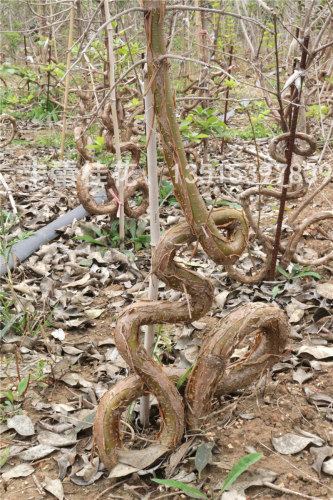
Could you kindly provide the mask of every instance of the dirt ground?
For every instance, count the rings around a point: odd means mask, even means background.
[[[280,281],[285,287],[275,300],[284,309],[291,304],[296,304],[303,312],[291,325],[291,335],[285,353],[269,374],[264,374],[260,381],[249,388],[216,400],[201,432],[194,436],[188,432],[182,441],[190,443],[186,454],[179,462],[172,477],[181,472],[185,482],[189,474],[196,473],[190,484],[206,494],[208,498],[221,499],[219,491],[229,471],[242,456],[255,451],[263,453],[263,458],[249,470],[265,469],[276,473],[275,489],[260,482],[246,488],[246,499],[333,498],[332,475],[314,469],[315,456],[312,442],[295,454],[283,454],[275,450],[271,440],[289,433],[299,435],[304,431],[321,439],[320,447],[333,447],[332,405],[333,357],[332,298],[321,296],[316,289],[318,283],[328,283],[333,287],[333,268],[328,263],[312,270],[322,274],[320,282],[308,277],[293,281]],[[68,413],[54,414],[55,404],[73,404],[76,409],[92,411],[98,398],[98,384],[108,387],[129,373],[125,363],[116,357],[116,369],[107,368],[99,371],[100,364],[112,364],[110,350],[115,324],[115,316],[128,304],[135,300],[135,295],[128,291],[141,281],[136,277],[119,277],[131,271],[117,267],[114,276],[87,292],[91,300],[90,309],[103,311],[98,317],[77,327],[68,327],[65,320],[57,319],[55,327],[64,329],[66,334],[65,347],[78,349],[83,352],[75,362],[74,370],[67,366],[63,372],[74,372],[91,384],[84,393],[80,384],[65,384],[62,375],[44,388],[32,383],[23,400],[22,411],[31,418],[37,429],[40,422],[50,425],[68,423]],[[168,463],[168,455],[142,474],[137,472],[117,479],[109,479],[107,471],[100,468],[102,474],[90,485],[80,485],[70,480],[74,470],[79,470],[78,461],[83,465],[82,456],[92,458],[97,455],[92,438],[92,430],[90,426],[77,432],[75,455],[62,482],[65,499],[71,500],[120,498],[125,499],[187,498],[184,493],[156,485],[150,480],[154,477],[162,478]],[[64,456],[64,449],[60,447],[50,455],[28,463],[34,467],[34,473],[23,477],[1,480],[0,495],[5,500],[15,500],[23,496],[26,500],[55,499],[45,486],[45,478],[57,479],[59,475],[59,459]],[[200,319],[204,326],[199,329],[190,325],[192,339],[199,339],[220,321],[222,316],[244,300],[271,300],[272,285],[265,283],[251,287],[234,282],[224,275],[219,289],[217,276],[212,273],[214,285],[220,293],[227,285],[230,294],[220,315],[217,305],[212,313]],[[39,342],[28,348],[30,354],[47,356],[52,352],[66,356],[59,341],[52,339],[53,326],[47,328],[39,338]],[[318,239],[316,228],[310,226],[305,243],[320,255],[330,250],[332,243],[332,224],[326,221],[323,226],[331,238]],[[37,444],[38,432],[27,439],[18,435],[10,428],[1,433],[1,450],[23,445],[27,448]],[[15,143],[5,152],[6,174],[10,174],[16,162],[24,161],[25,155],[35,154],[30,147]],[[331,182],[302,215],[303,220],[315,210],[332,210],[333,186]],[[214,443],[211,459],[199,478],[195,464],[195,453],[198,446],[205,442]],[[13,273],[14,283],[29,282],[30,286],[40,286],[41,276],[25,265]],[[184,334],[184,324],[169,328],[173,337],[171,351],[161,355],[163,362],[179,357],[180,348],[174,347]],[[145,445],[159,431],[157,426],[146,433],[137,424],[137,408],[130,424],[141,439],[134,446]],[[144,279],[149,275],[150,256],[147,248],[136,253],[136,265]],[[59,195],[55,194],[50,219],[55,217],[57,204],[73,207],[78,203],[72,190],[62,193],[66,200],[59,203]],[[309,353],[299,354],[302,346],[326,346],[328,354],[319,358]],[[16,200],[22,200],[22,178],[14,175],[12,189]],[[1,379],[3,393],[17,384],[17,378],[12,373]],[[23,463],[14,452],[3,468]],[[8,348],[6,341],[2,347],[2,364],[15,349]],[[71,235],[62,234],[62,243],[73,249]],[[61,270],[50,274],[61,290]],[[300,381],[293,374],[302,368],[308,377]],[[180,214],[172,207],[168,207],[163,218]],[[36,214],[29,215],[30,207],[25,213],[21,227]],[[52,154],[50,150],[39,148],[39,155]],[[27,361],[25,350],[20,360],[23,366]],[[38,295],[34,306],[41,307],[42,301]],[[26,133],[27,138],[33,136],[32,131]],[[332,449],[323,460],[332,456]],[[319,181],[310,187],[314,189],[319,185]],[[42,198],[36,197],[36,204],[40,203]],[[159,416],[154,406],[155,420]],[[284,488],[298,493],[284,492]]]

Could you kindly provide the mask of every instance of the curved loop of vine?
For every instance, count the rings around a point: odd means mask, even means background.
[[[97,410],[94,425],[94,434],[102,460],[109,469],[115,465],[121,445],[119,422],[121,412],[143,389],[152,392],[158,399],[163,426],[159,439],[167,450],[178,445],[182,437],[186,419],[192,427],[198,427],[209,408],[217,386],[225,393],[250,383],[283,352],[288,334],[288,323],[285,315],[277,306],[266,304],[247,304],[234,311],[223,321],[223,325],[204,340],[201,350],[188,382],[185,396],[186,408],[172,378],[173,370],[165,371],[148,353],[140,341],[140,326],[150,324],[192,321],[201,317],[210,309],[213,298],[213,287],[208,280],[178,264],[174,259],[176,252],[185,246],[199,242],[210,258],[219,264],[230,265],[241,255],[247,244],[248,229],[242,212],[229,208],[208,211],[196,185],[192,174],[187,168],[186,157],[176,118],[172,91],[166,58],[159,58],[165,54],[165,46],[163,29],[165,2],[144,0],[145,13],[144,17],[148,49],[148,72],[154,97],[154,107],[162,138],[164,155],[177,198],[183,211],[186,221],[167,231],[153,254],[153,272],[169,287],[184,293],[187,299],[175,303],[167,301],[147,301],[137,302],[127,307],[118,318],[115,334],[115,343],[121,355],[136,375],[119,383],[106,393]],[[256,336],[253,346],[245,357],[234,365],[227,366],[227,362],[236,346],[247,336],[252,334]]]
[[[106,192],[109,201],[106,203],[98,204],[90,192],[88,184],[89,177],[94,173],[100,173],[102,174],[106,172],[106,165],[91,162],[84,165],[78,174],[76,183],[78,196],[81,203],[86,210],[91,214],[106,214],[110,215],[111,219],[115,218],[119,207],[122,200],[119,200],[119,194],[114,179],[108,169],[107,174]],[[146,212],[149,204],[148,199],[148,187],[143,178],[137,178],[127,183],[124,192],[124,208],[125,214],[129,217],[137,219]],[[134,207],[130,207],[129,199],[138,191],[142,192],[142,196],[140,204]]]
[[[271,142],[269,148],[269,152],[272,157],[273,158],[280,163],[287,163],[286,150],[290,133],[286,132],[274,138]],[[299,140],[304,141],[308,144],[308,148],[304,149],[295,142],[293,149],[294,153],[300,156],[306,157],[310,156],[315,152],[317,145],[316,140],[311,136],[307,134],[296,131],[295,138]],[[278,143],[284,143],[284,149],[282,154],[278,152]]]
[[[210,281],[178,264],[174,259],[176,252],[196,240],[187,222],[183,222],[167,231],[161,240],[154,254],[152,268],[157,277],[174,290],[187,291],[187,299],[175,303],[167,301],[141,301],[127,307],[119,317],[115,333],[115,342],[119,352],[136,374],[123,380],[110,389],[103,397],[97,408],[94,424],[94,435],[100,456],[105,466],[109,469],[116,465],[118,456],[122,449],[122,442],[119,422],[122,412],[138,397],[147,391],[154,393],[158,399],[163,425],[159,440],[166,450],[175,447],[179,442],[183,433],[185,419],[192,428],[200,428],[204,418],[209,412],[213,396],[226,394],[247,386],[252,382],[265,370],[277,361],[285,346],[289,332],[287,317],[276,305],[257,303],[247,304],[238,308],[224,318],[222,323],[204,339],[198,358],[193,368],[186,387],[185,398],[186,405],[185,410],[181,396],[174,384],[183,375],[185,370],[172,367],[163,368],[149,356],[140,341],[140,326],[146,324],[184,322],[193,321],[199,318],[210,309],[213,299],[213,288]],[[248,341],[255,336],[252,347],[244,358],[236,363],[228,365],[228,359],[241,341]],[[212,212],[212,216],[216,224],[227,223],[231,214],[230,208]]]
[[[259,270],[257,269],[253,275],[247,275],[235,268],[233,263],[228,263],[225,267],[230,277],[238,281],[248,284],[258,283],[267,278],[271,265],[271,259],[274,240],[272,236],[265,234],[261,227],[259,227],[252,214],[250,208],[250,200],[251,196],[266,196],[281,200],[282,195],[280,191],[261,187],[252,187],[240,193],[240,201],[250,227],[258,238],[262,245],[265,255],[264,261]],[[307,266],[311,265],[321,265],[333,260],[333,251],[329,251],[323,256],[316,259],[305,259],[297,254],[297,246],[306,230],[311,226],[318,227],[319,222],[333,218],[333,211],[322,211],[308,216],[294,227],[295,230],[284,240],[280,241],[279,250],[281,254],[280,261],[280,265],[283,269],[287,268],[291,261]],[[269,146],[270,155],[277,161],[281,163],[286,163],[286,150],[290,132],[281,134],[273,139]],[[293,151],[297,155],[305,157],[311,156],[316,149],[316,142],[314,138],[308,134],[296,132],[296,138],[302,144],[294,144]],[[286,200],[293,200],[304,196],[307,192],[308,188],[303,171],[299,171],[303,181],[301,186],[296,191],[288,191],[286,195]],[[312,194],[303,203],[300,208],[292,219],[292,223],[313,198]],[[321,187],[324,188],[332,178],[332,174],[323,182]],[[307,148],[302,146],[303,141],[307,143]]]
[[[15,118],[7,114],[3,114],[1,115],[0,116],[0,126],[1,130],[2,130],[10,126],[10,130],[8,136],[3,138],[2,136],[2,132],[1,131],[0,144],[0,148],[2,148],[10,144],[13,140],[17,132],[17,124]]]

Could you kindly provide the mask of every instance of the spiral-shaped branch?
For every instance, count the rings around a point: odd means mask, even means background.
[[[78,196],[81,203],[90,214],[109,214],[112,219],[116,217],[119,203],[118,193],[115,182],[110,172],[105,165],[97,163],[86,163],[81,169],[77,177],[76,183]],[[126,216],[134,218],[139,218],[148,209],[148,187],[145,181],[141,177],[127,183],[124,192],[124,209]],[[98,204],[90,192],[88,183],[90,176],[94,173],[107,174],[107,196],[109,200],[107,203]],[[142,194],[142,199],[139,205],[135,207],[129,206],[129,199],[139,190]]]
[[[304,133],[296,132],[295,135],[296,140],[293,146],[293,152],[300,156],[307,157],[312,155],[315,151],[317,146],[316,141],[313,137],[309,135]],[[286,150],[288,146],[288,142],[290,135],[289,131],[276,137],[272,140],[269,146],[269,152],[272,157],[273,158],[280,163],[287,163]],[[299,145],[297,144],[297,140],[305,141],[308,145],[308,147],[304,149]],[[278,145],[282,142],[283,143],[281,154],[278,150]]]
[[[164,370],[147,352],[140,341],[140,329],[142,325],[183,322],[197,320],[210,309],[213,298],[213,287],[208,280],[178,264],[174,259],[177,251],[194,242],[200,242],[205,251],[215,262],[230,265],[240,256],[247,244],[248,229],[242,212],[228,208],[208,211],[196,185],[192,173],[188,170],[185,153],[176,118],[172,92],[165,52],[163,29],[165,3],[157,0],[144,0],[146,33],[148,42],[148,68],[155,104],[155,111],[162,136],[164,154],[177,198],[185,215],[186,222],[179,224],[165,233],[154,253],[152,267],[154,273],[169,287],[185,293],[185,299],[175,303],[167,301],[147,301],[137,302],[127,307],[119,317],[115,332],[115,342],[119,352],[136,374],[119,383],[104,396],[97,411],[94,426],[94,432],[100,454],[107,467],[115,465],[121,444],[119,421],[122,410],[146,388],[156,396],[159,403],[163,426],[159,439],[166,449],[176,447],[183,434],[185,418],[182,399],[172,380],[175,375],[173,369]],[[187,419],[192,426],[197,426],[209,409],[213,395],[220,390],[227,392],[251,382],[282,353],[288,334],[288,325],[285,315],[275,306],[264,304],[247,304],[223,319],[222,325],[205,340],[189,381],[186,393],[187,405]],[[256,336],[253,346],[246,357],[236,364],[228,366],[228,360],[234,349],[247,335]]]
[[[115,342],[120,353],[138,376],[125,379],[111,389],[103,397],[97,411],[94,426],[94,433],[101,457],[105,465],[110,468],[116,464],[118,453],[122,446],[119,428],[119,421],[121,414],[132,401],[146,390],[155,394],[159,402],[163,425],[159,440],[167,448],[172,448],[178,444],[182,436],[184,425],[184,409],[181,397],[176,388],[174,382],[184,372],[173,368],[164,369],[150,357],[142,345],[139,338],[140,326],[146,324],[184,322],[198,319],[210,309],[213,298],[213,289],[209,281],[197,274],[184,268],[174,261],[176,251],[196,240],[188,225],[183,222],[165,233],[156,250],[153,260],[153,269],[156,275],[170,287],[185,293],[188,299],[175,303],[164,301],[146,301],[138,302],[126,308],[118,319],[115,335]],[[200,420],[208,413],[213,394],[226,394],[249,384],[265,369],[272,365],[283,351],[288,335],[288,323],[285,315],[277,306],[257,303],[244,305],[227,316],[216,329],[205,339],[197,361],[192,371],[186,392],[187,410],[186,420],[194,427],[200,426]],[[240,363],[228,366],[228,361],[233,351],[241,341],[254,335],[256,336],[253,347]],[[220,211],[213,214],[215,223],[219,225],[230,220],[226,209],[223,219]]]
[[[14,138],[17,132],[17,124],[15,118],[9,115],[5,114],[1,115],[0,116],[0,148],[2,148],[10,144]]]

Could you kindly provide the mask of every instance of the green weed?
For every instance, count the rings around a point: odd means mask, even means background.
[[[263,453],[253,453],[243,457],[239,460],[235,466],[233,466],[226,479],[219,493],[219,495],[229,488],[239,476],[243,473],[253,464],[262,458]],[[177,488],[181,490],[186,494],[192,498],[204,499],[208,500],[207,496],[199,490],[180,481],[169,479],[164,480],[162,479],[152,479],[152,481],[169,487]]]

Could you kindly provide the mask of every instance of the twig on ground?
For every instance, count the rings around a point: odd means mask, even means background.
[[[13,214],[17,214],[17,210],[14,199],[11,193],[11,191],[2,174],[0,172],[0,180],[4,187],[11,205],[12,206]]]
[[[119,482],[115,483],[104,490],[95,498],[95,500],[99,500],[101,498],[107,493],[118,486],[124,483],[124,482],[128,480],[126,479]],[[113,498],[117,498],[115,497],[113,496]]]
[[[268,482],[264,482],[263,484],[268,487],[277,491],[288,494],[292,494],[304,498],[312,500],[323,500],[319,497],[316,497],[297,492],[298,491],[291,490],[287,488],[278,486],[272,483]]]

